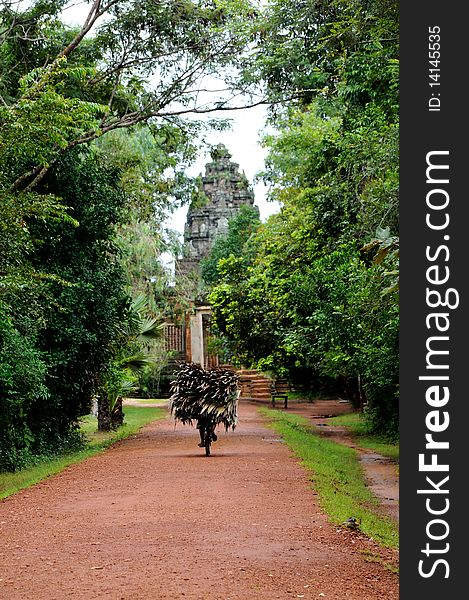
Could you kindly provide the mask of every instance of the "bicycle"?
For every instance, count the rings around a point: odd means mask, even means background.
[[[211,446],[212,442],[217,441],[217,436],[215,432],[216,423],[210,421],[208,422],[200,422],[197,426],[199,429],[200,437],[201,441],[198,445],[205,448],[205,455],[210,457],[211,450]]]

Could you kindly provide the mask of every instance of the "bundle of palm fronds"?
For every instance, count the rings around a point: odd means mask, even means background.
[[[238,421],[237,409],[239,392],[238,384],[239,376],[229,369],[215,368],[207,370],[194,363],[184,363],[179,366],[179,371],[175,379],[171,383],[171,396],[169,402],[170,410],[174,417],[184,423],[192,424],[201,417],[205,417],[217,425],[223,423],[226,430],[230,427],[234,429]]]

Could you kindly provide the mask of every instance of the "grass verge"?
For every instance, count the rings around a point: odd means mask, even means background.
[[[46,459],[33,466],[14,473],[0,473],[0,500],[12,495],[21,490],[29,487],[42,480],[63,470],[69,466],[101,452],[116,442],[132,435],[145,425],[157,419],[165,417],[166,413],[164,409],[149,407],[140,407],[126,406],[125,411],[125,424],[116,431],[108,432],[97,432],[97,419],[91,415],[84,417],[81,421],[81,430],[87,439],[87,446],[82,450],[51,459]]]
[[[351,413],[329,418],[328,425],[335,426],[343,426],[347,427],[350,433],[355,437],[357,444],[361,447],[369,449],[398,462],[399,458],[399,444],[390,442],[385,438],[381,436],[372,435],[368,433],[365,421],[361,413]]]
[[[340,524],[350,517],[354,517],[360,523],[359,528],[361,532],[388,548],[397,549],[399,543],[398,524],[388,517],[381,514],[379,510],[379,501],[367,486],[357,451],[347,446],[333,442],[316,433],[314,428],[304,417],[263,408],[259,412],[268,417],[270,426],[279,433],[310,474],[322,508],[333,523]]]

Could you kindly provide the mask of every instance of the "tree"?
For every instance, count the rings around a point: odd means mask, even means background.
[[[54,437],[62,437],[76,423],[78,418],[90,411],[91,401],[99,384],[100,373],[107,369],[115,354],[115,346],[120,344],[122,323],[126,321],[130,300],[125,288],[125,278],[115,242],[115,228],[125,214],[127,198],[116,183],[119,179],[116,169],[106,166],[103,156],[92,149],[77,151],[62,158],[42,182],[40,190],[46,193],[52,191],[63,198],[77,219],[78,227],[60,221],[55,223],[48,221],[31,223],[30,229],[37,243],[32,260],[36,271],[44,271],[58,279],[50,283],[48,301],[44,307],[45,322],[41,328],[38,338],[39,347],[47,354],[49,366],[47,377],[49,400],[35,415],[37,438],[47,435],[52,445]]]
[[[28,335],[22,334],[14,325],[7,312],[7,307],[0,300],[0,429],[2,433],[0,437],[0,471],[7,470],[17,470],[29,462],[34,452],[34,439],[30,414],[31,408],[36,405],[40,405],[47,399],[48,391],[45,382],[47,364],[45,355],[36,348],[34,332],[28,331]]]
[[[247,267],[251,252],[248,246],[249,241],[260,225],[259,212],[257,208],[245,205],[240,207],[238,214],[231,218],[228,223],[228,231],[226,235],[220,235],[216,238],[212,248],[208,257],[202,261],[201,268],[201,272],[202,278],[205,284],[212,285],[219,279],[218,264],[220,260],[231,256],[238,257],[242,257]]]
[[[129,308],[127,320],[122,329],[119,344],[115,344],[115,350],[113,359],[106,370],[101,374],[97,392],[98,396],[98,430],[105,431],[116,429],[123,424],[123,396],[138,389],[136,376],[142,372],[146,366],[152,363],[157,358],[151,355],[151,341],[161,339],[162,333],[162,325],[156,318],[149,316],[149,298],[143,294],[139,294],[133,300]]]
[[[398,253],[398,89],[397,71],[398,27],[396,3],[381,0],[364,4],[356,2],[296,2],[271,0],[258,34],[266,42],[254,61],[247,63],[246,78],[263,77],[273,100],[293,86],[298,92],[298,101],[278,107],[271,114],[270,123],[277,130],[263,139],[269,152],[263,177],[270,186],[270,195],[283,204],[280,213],[270,218],[254,237],[251,246],[256,251],[245,269],[242,258],[230,257],[217,262],[220,275],[209,296],[217,326],[230,343],[238,360],[313,386],[325,381],[336,382],[357,407],[365,405],[369,425],[376,431],[396,436],[398,423],[398,304],[397,287]]]
[[[89,411],[91,399],[115,364],[124,339],[122,332],[130,317],[131,290],[137,291],[148,274],[137,273],[130,253],[124,258],[131,267],[127,278],[122,265],[127,241],[139,230],[161,235],[158,219],[170,202],[180,201],[191,187],[180,166],[194,153],[190,137],[198,124],[184,124],[180,117],[189,113],[205,114],[221,109],[217,103],[223,95],[223,110],[231,109],[230,85],[211,100],[201,89],[200,79],[217,73],[245,47],[250,34],[244,19],[251,6],[242,0],[223,2],[188,1],[92,0],[82,27],[69,28],[60,21],[63,0],[35,0],[28,3],[4,2],[0,10],[0,219],[2,223],[0,234],[0,300],[11,317],[6,326],[3,346],[5,357],[12,356],[24,338],[25,363],[33,365],[38,378],[24,391],[24,399],[15,403],[22,420],[12,443],[24,456],[57,450],[73,439],[78,417]],[[8,358],[0,381],[16,399],[19,388],[10,388]]]
[[[216,111],[234,109],[228,94],[220,107],[220,95],[217,91],[207,101],[207,94],[201,94],[200,81],[218,75],[220,67],[233,64],[236,56],[246,47],[250,34],[245,18],[253,12],[248,1],[240,0],[211,3],[200,0],[149,2],[138,0],[93,0],[81,30],[71,31],[58,24],[53,34],[66,42],[58,52],[56,44],[47,44],[48,53],[41,63],[22,74],[16,96],[4,102],[0,116],[2,122],[5,153],[13,151],[11,142],[15,137],[28,148],[22,154],[26,160],[20,160],[18,151],[8,177],[12,191],[29,191],[35,188],[55,162],[74,147],[87,143],[112,130],[124,128],[152,120],[163,122],[178,122],[177,117],[190,113],[204,114]],[[24,14],[7,7],[1,16],[4,29],[3,40],[8,49],[3,52],[10,58],[18,41],[17,30],[23,28],[23,21],[33,14],[40,20],[35,35],[51,36],[51,20],[45,17],[55,16],[61,3],[37,1]],[[26,61],[24,67],[31,68],[31,61]]]
[[[261,17],[256,22],[256,45],[244,61],[244,76],[247,82],[265,82],[270,100],[291,96],[297,105],[306,106],[316,99],[326,102],[334,102],[338,95],[345,92],[351,101],[366,104],[377,92],[381,94],[389,87],[396,89],[395,64],[399,39],[399,3],[394,0],[372,0],[365,3],[355,0],[269,0]],[[287,106],[284,102],[279,104],[280,112]]]
[[[5,200],[0,210],[0,216],[6,224],[0,245],[7,252],[2,275],[8,281],[15,279],[27,264],[31,243],[28,227],[28,218],[70,218],[61,200],[52,194],[38,196],[38,187],[49,171],[67,153],[113,131],[129,128],[141,123],[149,123],[161,147],[181,148],[189,133],[198,125],[181,122],[181,116],[191,113],[204,114],[232,108],[229,85],[224,92],[214,92],[214,98],[201,90],[202,82],[232,62],[249,41],[250,32],[244,18],[252,13],[249,3],[243,0],[215,3],[199,0],[180,2],[145,2],[138,0],[93,0],[82,27],[75,29],[64,26],[57,16],[65,3],[60,0],[34,0],[26,8],[13,2],[5,2],[0,14],[0,59],[5,75],[0,82],[0,193]],[[185,179],[176,172],[178,186],[183,188]],[[220,94],[224,96],[223,108],[219,107]],[[8,237],[14,244],[2,243]]]

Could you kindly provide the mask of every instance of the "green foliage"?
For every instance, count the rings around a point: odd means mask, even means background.
[[[114,404],[127,382],[129,371],[148,363],[148,347],[142,355],[140,335],[150,333],[157,317],[165,275],[157,260],[165,244],[161,223],[171,204],[175,207],[192,196],[194,185],[183,169],[194,157],[193,135],[202,126],[180,119],[186,113],[217,109],[220,99],[217,91],[209,102],[199,100],[199,76],[219,75],[220,69],[232,64],[250,39],[252,8],[246,0],[159,2],[86,3],[85,27],[69,28],[60,21],[63,0],[33,0],[21,3],[6,1],[0,8],[0,301],[9,319],[2,323],[2,342],[5,355],[0,367],[0,379],[6,387],[2,426],[6,433],[0,468],[17,466],[34,454],[51,454],[80,438],[76,433],[77,418],[89,411],[92,399],[101,388]],[[144,292],[150,299],[148,319],[140,322],[144,329],[135,334],[131,300]],[[161,347],[152,346],[151,351],[163,363]],[[230,71],[228,88],[237,86]],[[23,384],[13,380],[28,372]],[[20,356],[15,367],[12,357]]]
[[[195,179],[195,188],[193,191],[190,204],[190,209],[196,209],[205,207],[208,204],[209,200],[208,196],[205,194],[202,188],[202,180],[200,176]]]
[[[0,108],[0,122],[2,129],[0,140],[0,162],[10,167],[5,173],[14,189],[28,189],[43,168],[55,161],[60,154],[85,132],[97,130],[99,121],[106,112],[106,107],[97,103],[65,97],[60,88],[64,78],[73,75],[81,77],[86,76],[86,69],[66,69],[66,59],[62,58],[46,70],[30,73],[21,80],[20,89],[20,98],[13,106]],[[31,163],[39,168],[31,168]]]
[[[274,110],[269,121],[276,131],[263,139],[269,153],[262,177],[270,186],[270,196],[282,204],[280,213],[270,218],[251,239],[249,248],[218,261],[209,296],[216,325],[241,364],[253,364],[310,387],[319,381],[334,381],[356,406],[366,406],[365,416],[374,431],[396,437],[398,429],[398,144],[397,14],[395,2],[292,2],[288,0],[272,0],[268,5],[259,35],[265,42],[260,55],[250,63],[248,73],[262,74],[272,97],[277,98],[287,89],[298,89],[300,102]]]
[[[115,224],[119,222],[125,205],[125,196],[115,187],[116,171],[106,167],[94,152],[76,152],[64,158],[43,182],[44,192],[52,190],[63,198],[79,222],[79,227],[72,227],[66,223],[33,223],[31,228],[36,240],[34,267],[57,276],[71,284],[66,286],[59,283],[50,285],[51,300],[45,308],[46,324],[40,332],[39,345],[48,355],[50,368],[47,382],[50,396],[41,414],[37,414],[37,434],[50,439],[75,423],[78,417],[89,412],[92,398],[97,388],[99,373],[106,368],[114,353],[113,345],[120,340],[121,321],[125,319],[129,299],[124,289],[124,274],[117,260],[113,241]]]
[[[309,238],[306,231],[285,229],[286,222],[277,217],[265,226],[259,235],[262,242],[253,264],[247,269],[234,257],[219,262],[221,279],[209,295],[218,329],[232,342],[239,360],[244,364],[257,363],[259,367],[301,381],[325,378],[338,381],[352,400],[358,404],[368,401],[367,415],[373,422],[376,431],[397,432],[398,376],[398,305],[395,291],[383,295],[387,280],[385,266],[365,263],[360,252],[353,243],[342,244],[322,256],[318,251],[313,228],[308,227]],[[295,231],[299,233],[298,242],[295,238]],[[273,231],[268,229],[273,222]],[[348,387],[354,382],[355,388]]]
[[[213,246],[208,257],[202,261],[201,266],[202,278],[206,284],[211,285],[215,283],[219,278],[218,264],[220,260],[230,257],[242,257],[246,268],[254,252],[247,246],[251,237],[260,226],[259,212],[257,208],[245,205],[240,207],[239,212],[232,218],[228,221],[228,231],[226,235],[221,235],[216,238]]]
[[[269,0],[262,17],[255,22],[256,37],[258,44],[253,53],[246,59],[244,74],[246,81],[265,81],[271,98],[276,99],[294,91],[302,104],[308,105],[315,96],[327,101],[332,99],[345,87],[348,100],[364,104],[377,93],[388,88],[391,81],[396,89],[396,71],[394,63],[398,41],[398,24],[399,4],[394,0],[375,0],[364,3],[357,0]],[[362,81],[355,81],[354,76]]]
[[[167,2],[151,3],[136,0],[103,5],[99,3],[89,6],[83,29],[68,28],[59,21],[61,2],[45,2],[41,0],[25,6],[8,5],[0,14],[0,63],[9,75],[0,78],[1,110],[0,161],[5,168],[6,185],[14,190],[31,190],[38,185],[48,170],[64,154],[77,145],[85,144],[113,130],[128,128],[143,122],[149,123],[168,148],[171,137],[179,152],[183,146],[181,139],[194,127],[182,124],[179,115],[192,112],[216,110],[220,99],[217,92],[209,103],[199,101],[198,80],[200,76],[218,75],[221,67],[234,63],[237,55],[249,42],[250,32],[245,20],[252,8],[246,0],[228,0],[211,5],[197,0],[181,2],[169,8]],[[186,145],[186,155],[193,149],[190,143]],[[232,78],[228,87],[237,86]]]
[[[35,341],[33,336],[22,335],[14,326],[6,313],[7,307],[0,302],[0,461],[0,470],[15,470],[21,468],[30,461],[34,452],[34,439],[31,429],[31,415],[35,406],[40,407],[49,394],[45,384],[46,365],[44,355],[35,348]]]
[[[99,376],[99,385],[97,391],[99,399],[98,404],[98,424],[101,431],[116,429],[122,424],[122,403],[123,399],[139,389],[138,377],[144,373],[147,367],[152,365],[157,361],[157,357],[153,355],[153,342],[162,340],[163,326],[157,319],[149,314],[149,299],[143,294],[138,294],[132,301],[126,315],[126,320],[121,327],[121,333],[119,344],[115,346],[112,361],[108,364],[107,368],[102,370]]]
[[[89,410],[92,397],[107,385],[112,404],[124,382],[123,364],[143,365],[142,347],[133,334],[131,300],[143,292],[150,300],[147,313],[152,323],[166,307],[164,273],[157,260],[166,240],[160,224],[169,206],[200,199],[183,169],[194,156],[193,134],[201,126],[182,122],[185,113],[225,108],[226,98],[217,94],[207,103],[198,92],[198,76],[226,74],[227,88],[254,92],[265,84],[269,97],[276,102],[293,92],[296,102],[275,104],[270,116],[276,132],[263,140],[269,154],[263,178],[271,185],[270,195],[282,203],[281,213],[259,228],[258,215],[246,209],[217,242],[203,269],[222,345],[238,362],[251,363],[306,382],[327,378],[348,387],[355,402],[367,402],[367,415],[376,430],[397,432],[398,142],[397,2],[385,0],[368,2],[272,0],[260,11],[246,0],[188,1],[175,3],[134,0],[109,5],[103,20],[90,5],[90,32],[67,27],[59,21],[62,0],[35,0],[26,5],[5,1],[0,9],[0,301],[5,310],[1,333],[5,355],[0,362],[0,380],[5,387],[5,428],[9,436],[3,464],[12,466],[37,453],[51,452],[76,440],[76,420]],[[191,281],[178,295],[181,312],[195,295]],[[163,363],[161,347],[153,346],[150,353]],[[15,373],[29,373],[23,383],[15,382]]]
[[[129,129],[120,129],[111,131],[96,140],[94,144],[105,158],[107,164],[115,168],[119,174],[119,185],[125,192],[131,207],[131,214],[127,215],[132,224],[148,224],[153,228],[152,235],[162,237],[160,222],[166,217],[168,209],[172,209],[178,205],[187,202],[193,193],[194,183],[184,172],[185,167],[191,162],[195,155],[195,147],[192,140],[193,130],[189,127],[183,128],[175,124],[166,123],[159,125],[153,124],[149,126],[140,125]]]

